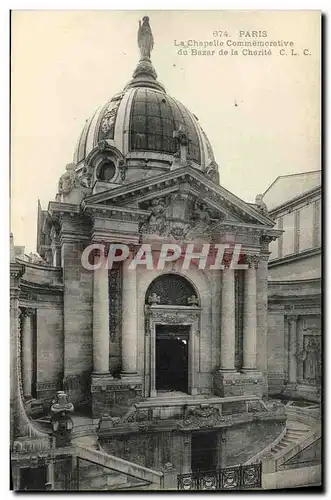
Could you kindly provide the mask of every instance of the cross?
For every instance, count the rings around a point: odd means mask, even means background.
[[[189,141],[188,136],[186,131],[182,125],[180,125],[178,129],[173,132],[173,137],[179,145],[180,163],[185,164],[187,161],[187,153]]]

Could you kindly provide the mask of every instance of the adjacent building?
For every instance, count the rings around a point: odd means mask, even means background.
[[[270,393],[283,393],[288,396],[305,398],[316,400],[320,399],[321,381],[321,355],[322,349],[321,326],[321,258],[322,254],[321,245],[322,226],[321,221],[321,170],[278,177],[264,193],[263,198],[269,209],[269,214],[275,221],[277,228],[282,231],[282,236],[270,244],[270,258],[268,267],[268,339],[272,347],[269,351],[268,362],[268,384]]]

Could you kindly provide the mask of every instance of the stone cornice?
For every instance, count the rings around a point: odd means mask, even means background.
[[[50,201],[49,203],[48,210],[49,214],[53,217],[54,214],[61,215],[66,213],[73,214],[79,214],[81,211],[80,206],[75,204],[66,203],[62,202]]]
[[[83,208],[84,212],[92,218],[108,218],[124,220],[128,220],[139,221],[143,218],[149,216],[150,212],[145,210],[135,209],[117,206],[111,206],[96,204],[89,203],[85,204]]]
[[[275,217],[279,215],[279,212],[282,212],[287,209],[294,209],[296,205],[297,205],[308,199],[321,194],[321,186],[317,186],[310,190],[278,206],[271,210],[270,209],[269,215],[274,218]]]
[[[302,259],[309,258],[309,257],[321,254],[322,250],[320,246],[315,248],[289,255],[281,258],[270,260],[269,263],[268,267],[270,268],[278,266],[292,262]]]
[[[317,308],[320,313],[321,298],[321,294],[313,294],[309,293],[306,295],[302,295],[298,296],[286,294],[282,295],[276,294],[268,294],[268,301],[269,305],[274,304],[285,306],[290,304],[294,307],[298,309],[308,309]]]
[[[22,295],[27,294],[37,293],[48,294],[62,294],[63,292],[63,284],[46,284],[36,283],[21,279],[21,291]]]
[[[309,284],[317,284],[321,285],[321,278],[307,278],[309,279],[295,280],[279,280],[281,281],[275,280],[268,280],[268,284],[269,286],[273,286],[288,285],[292,287],[296,285],[301,288],[304,287]]]
[[[269,237],[273,239],[280,237],[283,232],[282,230],[271,228],[270,227],[256,224],[250,224],[243,222],[229,221],[220,222],[215,224],[211,229],[211,230],[215,231],[216,227],[220,232],[226,231],[233,232],[238,232],[242,230],[246,232],[257,233],[264,237]]]
[[[274,227],[274,221],[268,217],[265,216],[245,202],[231,193],[221,186],[217,185],[208,179],[201,173],[191,167],[183,167],[155,177],[151,177],[138,182],[128,184],[107,192],[100,193],[86,197],[82,202],[83,207],[88,203],[102,203],[109,200],[115,201],[117,199],[137,196],[152,190],[165,187],[181,181],[187,180],[191,184],[195,182],[206,191],[206,200],[215,197],[219,200],[221,210],[221,205],[222,201],[226,203],[239,214],[248,216],[258,221],[263,225],[270,227]]]
[[[62,272],[62,268],[49,265],[46,264],[34,263],[17,258],[17,262],[25,266],[25,268],[31,268],[35,269],[44,270],[52,272]]]
[[[25,262],[24,264],[20,262],[14,262],[10,263],[10,277],[13,278],[19,279],[24,273],[25,269]]]

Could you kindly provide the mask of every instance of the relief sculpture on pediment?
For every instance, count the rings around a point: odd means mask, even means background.
[[[165,212],[167,203],[165,198],[153,199],[149,207],[150,213],[146,221],[141,224],[140,228],[140,232],[146,234],[154,234],[162,236],[167,234],[167,218]]]
[[[159,198],[153,200],[145,207],[150,213],[146,220],[140,224],[140,234],[153,234],[159,236],[169,237],[176,240],[189,239],[193,239],[197,237],[210,236],[210,230],[212,223],[216,221],[215,214],[211,214],[211,209],[203,202],[181,193],[173,193],[167,197]]]

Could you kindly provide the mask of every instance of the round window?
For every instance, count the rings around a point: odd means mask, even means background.
[[[105,160],[102,164],[100,168],[98,178],[100,181],[109,182],[114,176],[116,172],[116,168],[114,163],[110,160]]]

